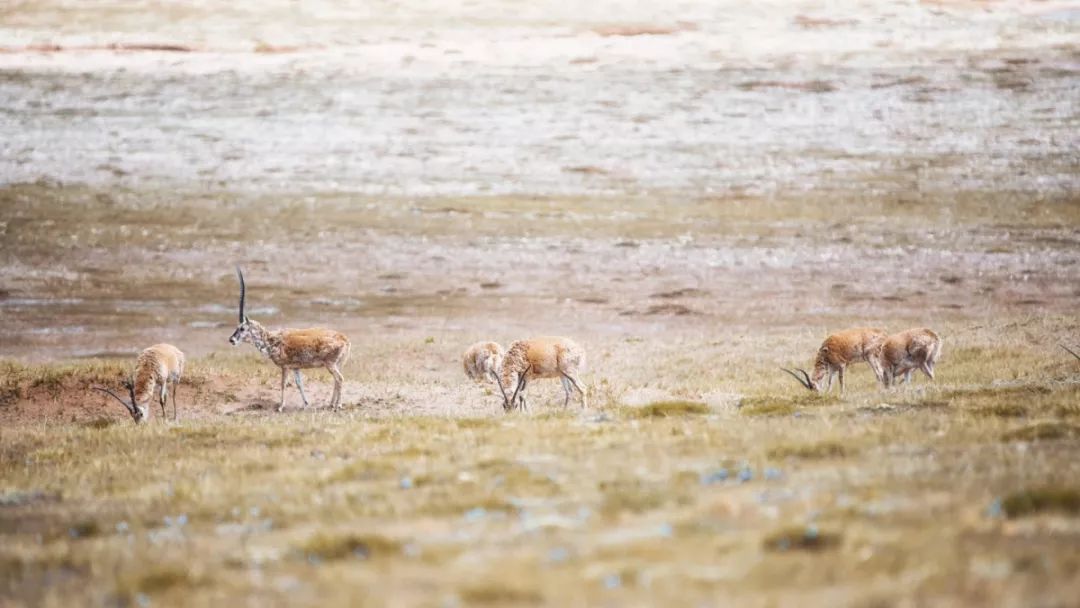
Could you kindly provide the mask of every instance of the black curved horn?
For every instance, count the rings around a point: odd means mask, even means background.
[[[515,402],[519,392],[523,387],[525,383],[527,374],[530,370],[531,372],[532,365],[529,365],[525,370],[519,377],[519,380],[510,403],[511,403],[511,408]]]
[[[504,386],[498,373],[492,372],[492,374],[496,381],[504,400],[504,410],[509,410],[509,403]]]
[[[136,410],[134,406],[126,402],[117,395],[107,388],[94,386],[92,389],[108,394],[122,404],[132,417],[137,419]]]
[[[1080,354],[1078,354],[1074,351],[1063,344],[1059,344],[1059,346],[1068,352],[1079,360],[1080,360]]]
[[[805,388],[812,390],[812,385],[806,372],[800,369],[799,371],[803,372],[804,376],[806,376],[806,381],[802,378],[792,370],[785,368],[779,368],[783,371],[789,374],[793,377]]]
[[[246,289],[243,274],[238,264],[236,269],[240,284],[239,318],[239,323],[243,323],[245,319],[245,313],[244,313]]]

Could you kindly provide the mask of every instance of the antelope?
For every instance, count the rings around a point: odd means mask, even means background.
[[[343,333],[323,328],[269,330],[256,321],[246,317],[244,311],[246,290],[241,268],[236,268],[240,284],[239,323],[228,341],[234,346],[246,341],[250,343],[281,369],[281,399],[277,411],[283,411],[285,404],[285,390],[288,372],[292,371],[305,408],[310,407],[304,391],[300,369],[325,367],[334,378],[334,388],[330,404],[332,408],[339,410],[343,377],[340,368],[347,360],[352,346],[349,340]]]
[[[494,342],[478,342],[469,347],[463,354],[463,365],[465,374],[471,379],[478,382],[493,379],[498,383],[498,371],[502,363],[505,352],[500,345]]]
[[[914,328],[889,336],[881,346],[882,384],[887,388],[903,375],[903,383],[910,383],[913,371],[918,367],[930,380],[934,380],[934,366],[941,353],[942,339],[934,332],[925,328]]]
[[[585,367],[586,358],[584,349],[572,340],[562,337],[539,337],[512,343],[504,356],[500,370],[496,376],[504,401],[504,410],[509,411],[516,406],[527,410],[524,390],[529,380],[545,378],[557,378],[561,380],[565,395],[564,407],[568,406],[574,389],[581,396],[582,408],[587,408],[587,396],[577,376]],[[513,395],[508,397],[505,389],[510,386],[516,386]]]
[[[138,357],[132,378],[124,380],[122,384],[129,394],[130,402],[124,400],[106,387],[91,387],[112,396],[125,407],[136,423],[142,422],[148,416],[150,400],[156,397],[161,407],[163,420],[166,416],[166,405],[169,382],[172,384],[172,401],[174,408],[174,421],[177,417],[176,396],[179,382],[183,373],[185,362],[185,355],[173,345],[163,343],[154,345],[142,351]]]
[[[838,373],[841,395],[845,389],[844,372],[847,366],[858,362],[867,361],[879,382],[882,380],[881,346],[888,336],[884,330],[873,328],[857,328],[831,334],[824,340],[816,356],[813,375],[808,375],[804,369],[796,369],[803,374],[802,379],[790,369],[780,368],[794,377],[807,389],[818,392],[830,392],[833,375]]]

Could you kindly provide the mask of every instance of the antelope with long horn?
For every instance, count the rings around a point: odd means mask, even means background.
[[[505,355],[497,377],[504,402],[504,410],[508,411],[515,408],[527,409],[524,390],[529,380],[547,378],[560,378],[565,395],[564,408],[568,405],[574,390],[580,395],[583,409],[587,407],[587,395],[578,376],[585,369],[586,357],[584,349],[572,340],[562,337],[541,337],[512,343]],[[515,386],[512,396],[507,396],[506,387]]]
[[[348,359],[351,347],[349,339],[343,333],[323,328],[268,330],[259,323],[246,317],[244,310],[246,291],[242,269],[236,268],[240,284],[239,323],[228,342],[235,346],[243,342],[249,342],[281,369],[281,399],[277,411],[283,411],[285,403],[285,389],[289,371],[292,371],[305,408],[310,406],[303,389],[301,369],[325,367],[334,378],[334,388],[330,404],[333,409],[340,408],[342,383],[344,379],[340,369]]]
[[[166,406],[169,384],[172,384],[172,399],[175,421],[177,414],[176,398],[178,386],[184,370],[185,356],[178,348],[169,344],[162,343],[150,347],[142,351],[136,361],[136,365],[131,379],[124,380],[122,384],[129,394],[130,401],[126,401],[109,389],[100,386],[92,388],[112,396],[125,407],[136,423],[140,423],[148,417],[150,400],[156,398],[160,404],[163,420],[166,416]]]
[[[857,328],[834,333],[824,340],[816,356],[812,376],[802,369],[796,369],[802,374],[802,378],[793,371],[785,368],[780,368],[792,376],[807,389],[817,392],[827,392],[831,390],[833,376],[838,374],[841,395],[845,389],[844,375],[845,369],[852,364],[865,361],[869,364],[879,382],[882,380],[881,346],[888,336],[885,331],[873,328]]]
[[[940,355],[942,347],[942,339],[934,332],[925,328],[914,328],[888,336],[881,346],[882,384],[886,387],[890,386],[902,376],[904,383],[910,383],[913,370],[920,369],[930,380],[934,380],[934,367]]]

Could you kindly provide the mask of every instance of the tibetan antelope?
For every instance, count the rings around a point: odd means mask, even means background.
[[[501,346],[494,342],[479,342],[469,347],[463,354],[463,365],[465,374],[471,379],[478,382],[488,380],[498,381],[498,371],[501,365],[505,353]]]
[[[496,377],[504,400],[504,410],[508,411],[517,407],[527,409],[524,391],[528,380],[546,378],[557,378],[561,380],[565,395],[564,407],[569,404],[573,390],[577,391],[581,398],[583,408],[587,408],[587,396],[577,376],[584,370],[586,357],[584,349],[572,340],[562,337],[541,337],[514,342],[506,352],[499,373]],[[506,389],[511,386],[515,387],[512,397],[507,395]]]
[[[236,267],[240,285],[239,324],[228,340],[234,347],[242,342],[249,342],[281,369],[281,399],[277,411],[283,411],[285,403],[285,390],[288,373],[292,371],[305,407],[309,406],[302,384],[301,369],[325,367],[334,378],[334,388],[330,406],[337,410],[340,406],[343,377],[340,368],[347,361],[351,346],[349,339],[343,333],[323,328],[268,330],[256,321],[248,319],[244,313],[246,289],[242,271]]]
[[[818,392],[830,392],[833,375],[838,373],[839,377],[840,393],[845,389],[844,372],[847,366],[858,362],[867,361],[879,382],[882,378],[880,355],[881,346],[888,336],[883,330],[871,328],[857,328],[834,333],[824,340],[816,356],[813,375],[808,375],[804,369],[797,369],[803,376],[802,378],[790,369],[780,368],[794,377],[807,389]]]
[[[934,367],[941,352],[942,340],[935,332],[924,328],[915,328],[888,336],[881,346],[882,384],[886,387],[890,386],[902,376],[904,383],[910,383],[913,370],[920,369],[929,379],[934,380]]]
[[[122,381],[129,394],[130,402],[125,401],[109,389],[100,386],[92,388],[112,396],[126,408],[137,424],[147,418],[150,401],[156,397],[161,407],[163,420],[166,415],[166,405],[169,382],[172,384],[172,399],[175,421],[177,416],[176,398],[178,385],[183,373],[185,362],[184,353],[174,346],[162,343],[150,347],[142,351],[138,357],[132,378]]]

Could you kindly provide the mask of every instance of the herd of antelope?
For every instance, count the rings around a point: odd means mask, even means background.
[[[921,370],[931,381],[942,349],[942,339],[934,332],[925,328],[911,329],[891,335],[877,328],[856,328],[828,335],[818,350],[811,375],[802,369],[782,369],[810,391],[830,392],[834,375],[838,376],[840,393],[844,391],[846,367],[855,363],[867,362],[881,386],[887,388],[900,381],[910,383],[914,370]],[[580,377],[586,362],[585,350],[573,340],[563,337],[540,337],[513,342],[506,351],[496,342],[478,342],[463,352],[464,373],[476,382],[494,382],[500,390],[504,410],[528,410],[524,389],[531,379],[559,378],[563,387],[566,407],[576,391],[583,409],[587,407],[587,394]],[[277,410],[282,411],[285,405],[285,388],[291,370],[305,408],[310,405],[304,391],[301,370],[324,367],[335,378],[330,407],[339,410],[344,379],[341,370],[349,356],[351,343],[343,333],[323,328],[270,330],[245,315],[246,288],[242,271],[237,267],[240,290],[238,325],[229,339],[230,344],[250,343],[281,369],[281,397]],[[171,344],[157,344],[146,349],[139,355],[131,378],[121,382],[129,397],[128,401],[105,387],[92,387],[118,400],[138,424],[149,415],[151,399],[157,398],[164,419],[170,384],[172,391],[173,419],[176,419],[176,394],[185,364],[185,355]],[[1062,344],[1061,346],[1080,361],[1080,355]]]

